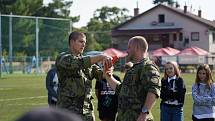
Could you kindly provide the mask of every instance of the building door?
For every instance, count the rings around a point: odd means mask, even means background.
[[[170,46],[169,39],[169,34],[162,34],[161,37],[162,47],[169,47]]]

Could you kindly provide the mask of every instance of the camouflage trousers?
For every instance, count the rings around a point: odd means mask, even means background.
[[[94,113],[93,108],[94,107],[92,102],[90,98],[89,100],[85,100],[84,102],[83,109],[83,117],[84,121],[95,121],[95,117]]]
[[[88,112],[83,115],[84,117],[83,116],[84,121],[95,121],[95,116],[93,111],[89,112]]]
[[[139,112],[132,110],[125,110],[123,111],[119,111],[117,117],[117,121],[136,121],[140,113],[141,112]],[[150,113],[147,117],[147,121],[154,121],[152,114]]]

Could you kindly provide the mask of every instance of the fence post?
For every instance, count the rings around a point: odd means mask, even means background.
[[[1,34],[2,36],[1,31],[1,12],[0,14],[0,79],[2,76],[2,37]]]
[[[9,22],[9,73],[12,74],[13,72],[13,68],[12,64],[13,60],[13,56],[12,51],[13,51],[13,47],[12,44],[13,46],[12,41],[12,13],[10,13]]]
[[[35,50],[36,52],[33,56],[37,57],[36,58],[36,64],[35,62],[36,68],[36,73],[41,73],[40,63],[39,56],[40,58],[39,41],[40,43],[39,36],[39,29],[41,29],[39,25],[40,23],[38,22],[42,19],[52,20],[57,21],[68,21],[70,25],[68,26],[69,28],[69,30],[66,30],[62,28],[53,26],[52,25],[48,25],[45,27],[50,27],[50,28],[59,30],[69,32],[67,31],[72,31],[73,27],[72,28],[72,23],[71,19],[58,18],[40,17],[31,16],[27,16],[13,15],[11,12],[9,15],[1,14],[0,12],[0,18],[3,23],[3,17],[9,17],[9,21],[8,26],[9,28],[8,37],[5,38],[9,38],[8,41],[9,46],[8,51],[6,49],[6,52],[8,52],[8,57],[9,58],[5,57],[5,60],[9,60],[6,62],[9,62],[9,65],[5,66],[5,64],[1,62],[4,59],[2,55],[2,51],[4,46],[2,48],[2,43],[1,43],[3,39],[2,34],[3,32],[0,30],[0,39],[1,37],[0,44],[0,78],[3,71],[4,73],[4,67],[7,72],[11,73],[15,72],[14,63],[15,60],[13,59],[15,56],[13,58],[14,53],[13,42],[13,37],[15,38],[17,38],[12,35],[15,35],[15,30],[14,32],[13,28],[15,24],[16,23],[13,23],[14,18],[20,18],[33,19],[33,21],[36,21],[35,30],[36,30],[35,33],[36,34],[35,41],[36,46]],[[0,28],[1,30],[1,25],[2,25],[1,23]],[[43,28],[45,28],[44,26]],[[12,33],[13,31],[14,33]]]
[[[38,21],[38,17],[36,17],[36,73],[39,74],[39,30]]]

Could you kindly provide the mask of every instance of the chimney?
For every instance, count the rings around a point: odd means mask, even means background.
[[[201,17],[202,11],[200,10],[198,10],[198,16]]]
[[[137,7],[135,8],[134,9],[134,16],[137,16],[139,13],[138,0],[136,3]]]
[[[134,16],[137,16],[139,13],[139,8],[134,8]]]
[[[184,9],[184,13],[187,13],[187,6],[185,4]]]
[[[175,5],[176,8],[179,8],[180,6],[178,2],[176,2]]]

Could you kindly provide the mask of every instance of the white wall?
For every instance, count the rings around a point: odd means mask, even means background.
[[[213,32],[215,32],[215,31],[209,31],[207,32],[209,36],[209,48],[210,52],[211,52],[215,53],[215,43],[213,41]]]
[[[185,47],[183,44],[185,42],[181,41],[174,41],[174,44],[175,48],[184,48],[192,46],[197,46],[201,48],[207,50],[205,51],[215,52],[215,44],[213,43],[212,42],[212,36],[208,31],[208,27],[200,23],[172,11],[170,11],[162,7],[160,7],[158,8],[153,10],[135,20],[120,28],[120,30],[128,30],[132,29],[136,30],[141,29],[156,29],[175,28],[182,28],[183,37],[187,37],[189,38],[189,42],[188,46]],[[165,16],[165,23],[172,22],[174,23],[174,26],[152,26],[151,23],[153,21],[158,21],[158,15],[160,14],[164,14]],[[199,41],[191,41],[191,32],[199,32]]]

